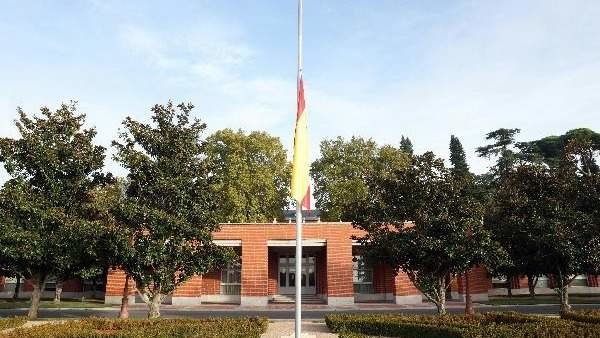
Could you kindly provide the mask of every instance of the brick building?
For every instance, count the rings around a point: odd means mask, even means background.
[[[322,302],[333,306],[348,305],[358,302],[388,302],[400,304],[413,304],[422,302],[422,296],[403,273],[396,275],[390,267],[380,264],[369,267],[362,258],[360,244],[352,240],[352,235],[361,236],[362,232],[346,222],[309,222],[304,225],[303,236],[303,272],[301,281],[295,281],[295,223],[284,223],[222,224],[220,231],[214,234],[216,244],[234,248],[241,258],[239,265],[230,266],[225,269],[194,277],[179,288],[167,302],[174,304],[231,303],[252,306],[266,305],[270,302],[292,301],[296,285],[302,286],[303,302]],[[118,270],[110,270],[107,278],[105,302],[120,304],[125,283],[125,274]],[[483,268],[472,271],[472,291],[480,299],[486,297],[492,282]],[[463,293],[461,280],[455,282],[455,296],[460,297]],[[131,301],[135,300],[134,290],[130,290]]]
[[[173,296],[164,302],[174,304],[229,303],[251,306],[265,305],[271,302],[288,302],[293,300],[296,284],[302,286],[303,302],[317,302],[335,306],[352,304],[356,302],[383,302],[401,304],[413,304],[422,302],[422,296],[403,273],[396,275],[391,268],[382,264],[368,265],[362,258],[361,245],[351,239],[353,235],[360,237],[364,233],[347,222],[320,222],[317,214],[312,214],[304,226],[303,253],[303,272],[301,281],[295,281],[295,221],[289,217],[282,223],[222,224],[220,230],[213,235],[217,245],[232,247],[240,256],[240,264],[192,278],[174,292]],[[93,292],[89,281],[71,280],[63,284],[63,298],[94,297],[104,297],[106,303],[117,304],[121,302],[125,280],[125,274],[117,269],[109,269],[105,285],[97,280],[98,292]],[[469,272],[471,292],[474,301],[485,300],[488,296],[507,294],[506,281],[491,279],[484,267],[478,267]],[[599,276],[578,276],[572,284],[570,292],[574,294],[600,293]],[[452,299],[463,300],[465,290],[464,279],[460,278],[452,281],[449,294]],[[13,297],[14,279],[0,277],[0,298]],[[539,294],[554,293],[552,279],[541,278],[536,289]],[[511,282],[514,294],[524,294],[528,292],[526,279],[521,278]],[[20,291],[20,298],[30,298],[31,285],[25,280]],[[45,298],[53,297],[55,282],[50,280],[44,293]],[[140,302],[131,286],[129,293],[131,302]]]

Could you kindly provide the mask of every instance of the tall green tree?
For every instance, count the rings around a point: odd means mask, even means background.
[[[385,262],[399,271],[405,271],[413,283],[437,308],[439,314],[446,314],[446,301],[447,277],[462,274],[477,265],[486,262],[489,257],[501,257],[502,253],[492,241],[489,232],[482,227],[483,207],[469,187],[472,176],[454,176],[440,159],[429,152],[419,156],[414,156],[410,165],[398,169],[386,175],[375,175],[369,179],[369,206],[362,209],[353,223],[358,227],[366,231],[367,235],[361,239],[370,260]],[[406,220],[412,221],[407,225]]]
[[[413,155],[413,145],[410,139],[409,138],[402,135],[401,137],[400,144],[400,149],[409,155]]]
[[[160,317],[160,305],[164,297],[172,293],[177,287],[196,274],[201,274],[223,266],[234,259],[233,251],[217,246],[212,239],[212,233],[218,229],[217,214],[219,197],[213,193],[214,176],[210,173],[212,165],[207,159],[206,144],[201,137],[206,126],[197,119],[189,119],[193,106],[189,104],[180,104],[176,107],[170,102],[166,105],[155,105],[152,109],[152,123],[147,124],[136,121],[129,117],[123,122],[124,130],[120,135],[120,140],[113,142],[116,152],[115,158],[128,172],[127,179],[128,183],[125,197],[115,212],[117,221],[123,225],[131,235],[130,244],[131,255],[121,266],[135,283],[135,289],[149,307],[148,318]]]
[[[325,140],[320,143],[321,155],[312,165],[311,174],[314,185],[314,194],[316,202],[316,207],[320,210],[322,219],[335,221],[340,220],[351,221],[362,207],[368,203],[369,196],[367,178],[378,170],[390,172],[408,163],[409,157],[406,153],[397,148],[390,146],[379,147],[373,140],[353,136],[349,141],[339,137],[332,140]]]
[[[479,147],[475,150],[478,156],[488,158],[496,158],[497,160],[496,164],[492,167],[492,174],[497,177],[505,171],[510,169],[518,159],[518,149],[516,145],[515,138],[520,132],[520,129],[511,129],[501,128],[486,134],[486,139],[492,142],[487,145]]]
[[[97,131],[93,129],[84,129],[85,115],[77,113],[76,103],[62,105],[54,112],[45,107],[41,109],[41,116],[29,116],[19,108],[19,119],[15,122],[21,137],[17,139],[5,138],[0,139],[0,159],[10,177],[0,191],[0,261],[5,262],[18,274],[32,281],[33,287],[29,317],[37,318],[40,298],[48,277],[55,276],[62,278],[73,277],[77,273],[89,267],[90,253],[88,249],[93,238],[94,223],[87,217],[85,210],[90,200],[90,192],[109,179],[102,172],[105,149],[92,143]]]
[[[463,146],[457,136],[451,135],[449,148],[450,154],[450,161],[452,165],[452,171],[457,174],[469,174],[469,167],[466,160],[466,155],[464,151]]]
[[[246,134],[240,130],[225,129],[216,132],[208,138],[206,151],[209,161],[213,166],[212,170],[215,180],[214,188],[220,199],[217,218],[221,222],[267,222],[282,216],[282,210],[288,206],[289,202],[290,165],[287,160],[286,152],[279,138],[271,136],[264,132],[253,132]]]

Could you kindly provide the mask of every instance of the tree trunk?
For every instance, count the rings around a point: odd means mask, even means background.
[[[446,286],[443,280],[442,280],[439,287],[438,294],[438,299],[434,302],[436,306],[438,314],[439,316],[444,315],[447,313],[446,308]]]
[[[63,289],[63,284],[62,280],[57,280],[56,282],[56,286],[54,300],[54,304],[60,304],[61,300],[61,297]]]
[[[29,319],[38,319],[38,314],[40,303],[41,297],[45,286],[46,280],[45,276],[41,278],[39,277],[32,279],[33,285],[33,290],[31,296],[31,303],[30,308],[28,314]]]
[[[538,281],[538,277],[531,275],[527,275],[527,279],[529,292],[530,298],[535,299],[536,294],[535,293],[535,289]]]
[[[149,309],[148,318],[150,319],[159,318],[160,316],[160,309],[161,299],[162,297],[160,293],[155,293],[152,298],[148,299],[150,300],[149,305]]]
[[[17,275],[15,287],[13,294],[13,300],[17,300],[19,297],[20,290],[21,284],[21,277]]]
[[[92,292],[92,296],[90,296],[94,299],[96,299],[97,294],[96,293],[96,279],[94,278],[92,278],[91,283]]]
[[[471,296],[470,287],[469,277],[468,270],[465,274],[465,314],[468,315],[472,315],[474,314],[474,310]]]
[[[512,276],[507,276],[507,280],[506,284],[507,290],[507,294],[509,298],[512,298]]]
[[[120,318],[124,319],[129,318],[128,308],[129,304],[129,278],[130,277],[126,276],[125,283],[123,290],[122,301],[120,310],[119,314],[119,318]]]
[[[565,285],[560,288],[559,294],[561,303],[560,307],[560,311],[561,313],[570,312],[571,310],[571,305],[569,304],[568,289],[568,285]]]

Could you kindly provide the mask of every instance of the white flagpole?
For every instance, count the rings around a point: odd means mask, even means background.
[[[296,338],[301,338],[301,301],[302,279],[302,201],[297,201],[296,210],[296,248],[295,271],[295,334]],[[300,80],[302,76],[302,43],[303,21],[303,0],[298,0],[298,62],[297,85],[297,94],[300,89]]]

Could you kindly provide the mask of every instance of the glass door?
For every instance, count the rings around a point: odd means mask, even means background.
[[[295,256],[287,255],[281,255],[279,258],[279,294],[295,294],[296,279],[295,278]],[[316,260],[315,256],[309,255],[303,255],[302,262],[302,277],[300,283],[299,283],[302,288],[302,294],[316,294]]]

